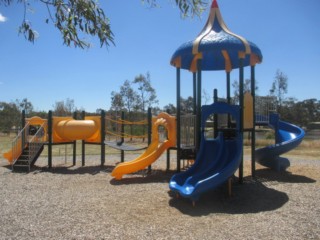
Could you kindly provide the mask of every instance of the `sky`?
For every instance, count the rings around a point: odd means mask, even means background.
[[[33,104],[35,111],[51,111],[56,102],[71,99],[78,109],[94,113],[98,108],[109,110],[112,90],[118,92],[125,80],[132,81],[137,75],[150,73],[152,85],[156,91],[160,108],[170,103],[175,104],[176,98],[176,70],[170,63],[171,56],[180,45],[196,38],[205,24],[209,13],[210,1],[207,10],[199,17],[183,19],[173,1],[156,1],[161,7],[151,8],[137,0],[101,0],[100,5],[110,20],[115,39],[115,46],[101,48],[96,38],[86,37],[94,45],[88,50],[70,48],[64,45],[59,32],[54,28],[52,23],[46,24],[44,19],[48,18],[47,10],[36,1],[32,3],[33,9],[28,14],[28,18],[39,35],[34,44],[27,42],[17,30],[23,19],[23,9],[21,5],[13,4],[7,8],[0,4],[0,101],[9,102],[26,98]],[[315,98],[320,99],[320,0],[301,1],[297,0],[217,0],[224,21],[230,30],[256,44],[262,51],[264,61],[256,66],[257,94],[263,96],[268,94],[278,69],[288,76],[288,92],[285,97],[293,97],[300,101],[306,99]],[[225,71],[203,72],[202,87],[211,98],[214,87],[218,90],[220,97],[226,97]],[[181,79],[181,93],[184,98],[192,95],[192,74],[183,69]],[[232,70],[231,81],[238,80],[238,70]],[[245,68],[245,78],[250,78],[250,68]]]

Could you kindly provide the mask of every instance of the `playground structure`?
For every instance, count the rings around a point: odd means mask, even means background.
[[[218,6],[217,0],[213,0],[207,22],[200,34],[193,40],[183,44],[176,50],[171,59],[171,63],[176,69],[177,101],[177,129],[181,127],[180,91],[181,85],[181,69],[189,70],[193,75],[193,83],[194,115],[196,115],[195,142],[196,159],[194,165],[185,172],[174,175],[171,179],[169,184],[170,190],[195,202],[202,193],[212,190],[224,182],[228,182],[237,170],[239,170],[239,181],[243,182],[243,132],[251,132],[251,174],[255,178],[255,166],[256,160],[265,166],[279,170],[284,168],[286,164],[280,163],[279,155],[289,151],[300,144],[304,136],[304,132],[301,128],[279,121],[273,121],[274,117],[269,118],[268,113],[262,116],[260,112],[256,113],[255,78],[255,65],[262,62],[262,55],[260,50],[255,44],[232,32],[228,29],[223,19]],[[226,71],[227,93],[227,103],[219,102],[217,91],[215,89],[214,104],[202,107],[201,102],[202,71],[216,71],[221,70]],[[277,136],[276,144],[255,150],[255,128],[257,124],[272,125]],[[239,69],[239,106],[231,105],[230,86],[230,74],[233,69]],[[244,94],[244,70],[245,66],[250,66],[251,92]],[[208,139],[205,134],[205,125],[209,114],[213,114],[213,130],[212,138]],[[180,160],[184,151],[183,146],[180,141],[180,132],[178,129],[177,134],[177,169],[180,169]],[[220,113],[226,114],[226,122],[223,127],[219,126]],[[231,136],[226,137],[226,133],[234,132]],[[236,121],[236,128],[233,127]]]
[[[142,170],[149,166],[161,156],[163,152],[176,145],[176,119],[168,114],[164,113],[160,113],[156,118],[153,118],[152,131],[152,139],[150,144],[145,152],[135,159],[129,162],[121,163],[117,165],[111,174],[115,179],[120,180],[124,174],[132,173],[137,171]],[[161,142],[158,134],[157,134],[159,126],[162,126],[166,128],[167,135],[166,139]]]
[[[22,124],[23,128],[15,139],[12,144],[12,149],[5,153],[4,156],[12,165],[13,169],[19,169],[27,168],[29,172],[31,166],[32,166],[40,155],[44,148],[44,145],[48,145],[48,167],[52,168],[52,146],[60,144],[73,144],[74,165],[75,163],[76,140],[80,140],[89,144],[100,144],[103,139],[104,139],[105,135],[101,133],[105,126],[104,121],[101,121],[100,116],[89,116],[82,120],[76,120],[72,117],[53,117],[51,112],[49,110],[48,119],[43,119],[39,117],[25,118],[25,115],[23,111]],[[105,148],[101,148],[102,152]],[[103,157],[101,161],[105,161]]]
[[[274,169],[278,171],[284,170],[290,166],[290,162],[285,158],[279,156],[297,147],[301,143],[303,139],[305,134],[304,130],[299,127],[289,123],[279,120],[279,114],[270,114],[270,117],[268,125],[274,130],[275,134],[275,144],[264,147],[256,150],[255,153],[255,160],[260,164],[269,168]]]
[[[48,169],[52,168],[52,146],[64,144],[73,144],[73,165],[76,165],[76,140],[82,140],[82,166],[85,166],[85,148],[86,144],[91,144],[100,145],[101,149],[101,165],[104,165],[105,161],[105,146],[111,142],[105,141],[107,135],[108,136],[115,137],[113,135],[119,136],[123,140],[114,143],[121,152],[121,159],[124,154],[123,152],[128,150],[129,146],[123,144],[124,137],[123,132],[112,132],[107,129],[107,125],[111,125],[111,121],[116,122],[123,127],[126,124],[146,124],[149,122],[144,120],[139,123],[130,122],[122,119],[114,120],[105,116],[105,112],[102,110],[100,116],[85,116],[85,113],[83,112],[80,120],[74,117],[56,117],[52,116],[52,111],[49,111],[48,115],[48,119],[44,119],[37,117],[26,118],[23,110],[22,117],[22,129],[18,135],[12,143],[12,148],[7,152],[2,155],[6,158],[11,165],[13,169],[27,170],[30,171],[30,169],[40,155],[44,148],[44,144],[48,146]],[[142,149],[131,146],[130,151],[134,151]],[[148,130],[148,134],[141,136],[149,138],[150,133]],[[139,136],[128,135],[126,137],[136,138]]]
[[[134,122],[125,120],[125,114],[122,110],[120,119],[112,119],[112,117],[106,118],[107,122],[106,123],[106,135],[110,137],[116,137],[116,141],[112,140],[112,141],[106,139],[105,144],[114,149],[120,150],[121,154],[121,162],[124,162],[124,155],[125,151],[135,151],[142,150],[148,148],[145,146],[137,146],[129,145],[125,143],[125,138],[138,138],[143,139],[143,142],[147,137],[148,141],[148,145],[150,144],[152,124],[152,119],[151,108],[148,108],[147,120],[143,120]],[[143,128],[142,130],[143,134],[137,135],[132,133],[128,134],[125,131],[125,126],[129,125],[132,131],[132,126],[142,126],[142,127],[147,125],[147,130]]]
[[[210,133],[213,130],[205,131],[201,131],[201,144],[196,161],[187,171],[176,174],[171,178],[169,185],[170,189],[182,196],[190,198],[192,201],[196,201],[202,193],[216,187],[223,183],[237,170],[241,160],[242,148],[242,135],[239,124],[240,120],[240,110],[239,106],[232,105],[221,102],[202,107],[202,117],[201,128],[206,129],[207,120],[209,119],[210,115],[225,114],[232,116],[235,128],[219,128]]]
[[[56,144],[74,144],[74,165],[75,163],[75,140],[82,140],[82,164],[84,166],[85,144],[97,144],[101,146],[101,165],[105,164],[105,146],[108,145],[121,151],[121,163],[114,168],[112,176],[119,181],[124,175],[144,169],[149,166],[167,150],[167,159],[170,159],[170,150],[177,150],[177,172],[181,171],[181,160],[188,159],[195,159],[194,165],[187,170],[172,177],[169,184],[170,189],[177,194],[195,201],[205,192],[212,190],[228,180],[239,170],[239,181],[243,182],[243,132],[251,132],[251,175],[255,176],[255,161],[265,166],[278,170],[282,170],[289,166],[287,162],[278,156],[298,146],[304,137],[304,131],[300,128],[291,124],[280,121],[278,115],[270,114],[274,109],[268,106],[262,107],[262,103],[256,103],[255,88],[255,65],[262,62],[262,55],[260,50],[256,45],[242,37],[231,32],[227,27],[223,20],[216,0],[213,0],[208,20],[203,30],[194,40],[181,45],[172,56],[171,63],[176,69],[176,85],[177,89],[176,98],[177,113],[175,117],[162,113],[148,121],[148,147],[140,156],[130,162],[125,162],[123,157],[124,151],[132,151],[137,149],[123,143],[124,135],[120,135],[120,141],[112,142],[106,140],[107,127],[105,114],[103,110],[100,116],[82,116],[82,120],[76,120],[71,117],[53,117],[51,111],[47,120],[36,117],[27,119],[11,150],[3,155],[13,165],[23,165],[26,161],[29,169],[41,153],[44,144],[48,144],[48,167],[52,168],[52,146]],[[202,71],[215,71],[221,70],[226,71],[227,95],[226,102],[218,101],[218,93],[215,89],[214,104],[202,106],[201,101]],[[180,105],[181,93],[181,69],[189,70],[192,74],[194,107],[192,115],[182,115]],[[275,144],[259,149],[255,147],[255,129],[257,125],[269,125],[275,130],[276,139]],[[232,69],[239,69],[239,105],[231,104],[230,78]],[[244,94],[244,70],[245,66],[250,66],[251,91]],[[166,129],[167,136],[162,142],[159,136],[159,126]],[[34,134],[28,135],[31,126],[37,126]],[[125,122],[121,122],[122,129]],[[258,111],[257,104],[261,107]]]
[[[2,155],[11,163],[13,169],[30,171],[30,169],[34,164],[44,149],[44,145],[48,145],[48,169],[52,168],[52,146],[64,144],[73,144],[73,165],[76,165],[76,140],[82,140],[82,166],[85,166],[85,144],[92,144],[101,145],[101,165],[105,164],[105,145],[116,149],[121,152],[121,163],[114,170],[112,175],[119,179],[125,174],[135,172],[151,166],[151,164],[159,158],[165,150],[175,146],[176,140],[176,118],[166,113],[161,113],[155,117],[151,117],[151,108],[148,111],[148,119],[135,122],[124,120],[124,112],[122,112],[120,119],[114,119],[105,116],[105,111],[101,112],[100,116],[85,116],[84,111],[80,120],[74,119],[76,117],[53,117],[50,110],[47,119],[43,119],[39,117],[26,118],[23,111],[22,124],[22,129],[12,144],[12,149]],[[148,125],[147,133],[139,136],[125,133],[124,129],[126,125],[132,126],[133,125]],[[124,163],[124,151],[137,151],[147,149],[140,157],[130,162]],[[130,139],[133,138],[148,138],[148,147],[125,144],[124,139]],[[164,128],[164,139],[160,139],[159,130],[160,125]],[[107,136],[111,137],[114,141],[106,141]]]

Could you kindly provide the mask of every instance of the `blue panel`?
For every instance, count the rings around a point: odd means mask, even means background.
[[[195,162],[191,168],[184,172],[176,174],[171,178],[169,185],[170,189],[175,192],[184,197],[189,198],[192,200],[196,200],[204,193],[215,188],[228,180],[229,177],[233,175],[238,168],[241,161],[242,151],[242,134],[240,133],[239,120],[239,106],[234,106],[223,103],[214,103],[214,104],[202,107],[202,128],[203,130],[207,119],[210,115],[215,113],[220,114],[231,114],[237,122],[236,136],[232,139],[225,139],[222,132],[219,132],[218,137],[213,140],[206,139],[203,131],[201,135],[201,140],[200,149]]]

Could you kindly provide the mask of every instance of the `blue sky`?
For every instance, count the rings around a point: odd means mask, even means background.
[[[96,39],[88,37],[94,46],[88,50],[69,48],[62,44],[60,33],[50,24],[46,24],[45,20],[48,16],[46,10],[37,2],[34,6],[34,13],[29,15],[34,28],[39,32],[39,37],[34,44],[27,42],[23,36],[18,36],[17,29],[22,20],[23,14],[22,6],[14,4],[8,8],[0,6],[0,34],[1,38],[0,51],[0,101],[8,102],[25,98],[32,102],[35,109],[47,111],[53,108],[54,102],[73,98],[76,107],[92,112],[99,108],[110,109],[110,92],[118,90],[125,80],[133,80],[135,76],[149,72],[153,86],[156,90],[159,101],[159,107],[175,102],[176,93],[175,76],[175,68],[169,64],[172,54],[182,43],[194,39],[202,29],[208,17],[208,9],[201,18],[181,19],[178,8],[174,6],[173,1],[157,1],[161,7],[151,9],[141,4],[140,0],[100,0],[101,5],[110,19],[116,45],[101,49]],[[263,62],[256,67],[256,78],[258,82],[258,95],[266,95],[271,87],[277,68],[288,76],[288,97],[294,97],[300,100],[312,98],[320,99],[320,26],[320,0],[301,1],[295,0],[271,0],[267,1],[247,0],[218,0],[219,7],[225,22],[231,31],[257,44],[263,53]],[[224,72],[205,72],[203,76],[203,88],[211,97],[213,89],[217,88],[221,97],[226,95]],[[188,71],[182,71],[182,97],[192,96],[192,76]],[[231,72],[231,81],[238,79],[238,69]],[[250,78],[249,67],[245,72],[245,77]]]

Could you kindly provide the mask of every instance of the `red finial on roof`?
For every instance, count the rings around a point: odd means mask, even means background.
[[[213,0],[211,8],[219,8],[218,5],[217,0]]]

